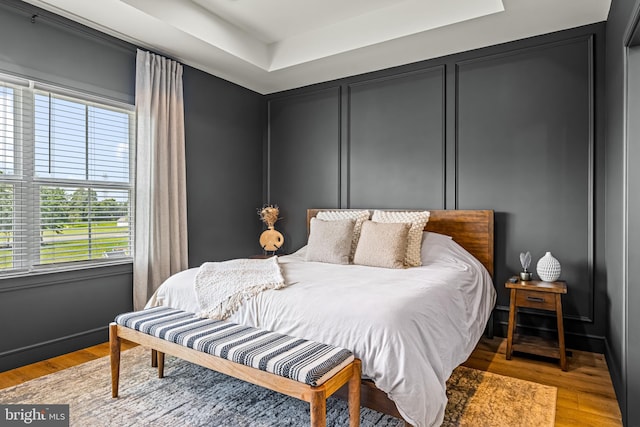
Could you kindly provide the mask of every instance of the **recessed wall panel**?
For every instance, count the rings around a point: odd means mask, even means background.
[[[508,294],[500,284],[520,270],[519,252],[531,251],[534,271],[537,260],[549,251],[560,261],[562,268],[561,278],[567,281],[569,291],[564,300],[566,315],[584,320],[593,320],[593,159],[593,115],[592,46],[590,36],[489,57],[457,64],[457,206],[461,209],[494,209],[496,213],[496,281],[499,294],[498,305],[508,306]]]
[[[311,208],[339,207],[340,198],[340,88],[332,88],[324,90],[274,99],[269,102],[269,166],[268,170],[269,188],[269,202],[279,206],[282,219],[275,226],[285,237],[284,253],[296,250],[306,243],[306,209]]]
[[[349,193],[350,207],[383,208],[444,208],[444,71],[442,66],[408,74],[350,85],[349,90]]]

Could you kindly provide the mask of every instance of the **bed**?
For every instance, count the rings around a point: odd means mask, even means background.
[[[350,349],[362,361],[363,385],[361,405],[404,419],[409,424],[419,427],[441,425],[446,405],[446,381],[454,369],[468,358],[485,329],[495,303],[496,296],[492,281],[493,267],[493,211],[433,210],[422,236],[422,266],[402,269],[390,269],[356,265],[342,265],[305,261],[306,247],[278,259],[287,285],[284,289],[266,291],[247,301],[231,316],[231,321]],[[172,276],[153,295],[147,306],[164,305],[188,311],[199,312],[199,307],[192,287],[198,268],[192,268]],[[322,209],[310,209],[307,213],[307,225],[316,216]]]

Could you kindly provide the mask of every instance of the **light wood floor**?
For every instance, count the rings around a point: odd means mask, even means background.
[[[464,364],[469,367],[498,374],[536,382],[557,387],[558,391],[556,418],[556,426],[604,427],[613,426],[622,426],[620,413],[604,356],[599,354],[577,351],[573,351],[573,355],[569,360],[568,372],[562,372],[557,364],[514,356],[509,362],[505,358],[506,339],[500,338],[489,339],[483,338],[471,356]],[[12,386],[51,373],[105,356],[109,354],[108,342],[71,353],[8,371],[0,373],[0,389]],[[123,342],[123,349],[132,348],[133,344]]]

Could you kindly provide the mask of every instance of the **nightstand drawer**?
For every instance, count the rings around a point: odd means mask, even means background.
[[[525,307],[541,309],[555,311],[555,294],[552,294],[543,292],[522,290],[518,290],[516,296],[516,305],[519,307]]]

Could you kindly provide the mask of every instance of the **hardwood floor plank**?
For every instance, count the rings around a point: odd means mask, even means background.
[[[565,409],[566,410],[556,412],[556,420],[555,427],[574,427],[578,426],[583,427],[618,427],[622,425],[621,421],[618,419],[587,413],[579,410]]]
[[[577,392],[563,388],[558,389],[557,403],[557,407],[560,407],[568,409],[579,410],[579,400]]]
[[[619,408],[617,400],[609,398],[604,398],[598,395],[583,393],[578,393],[578,401],[579,405],[578,409],[581,411],[587,412],[598,415],[609,417],[619,411]]]
[[[21,371],[7,371],[3,373],[0,373],[0,389],[6,388],[12,386],[25,382],[31,379],[23,374]]]

